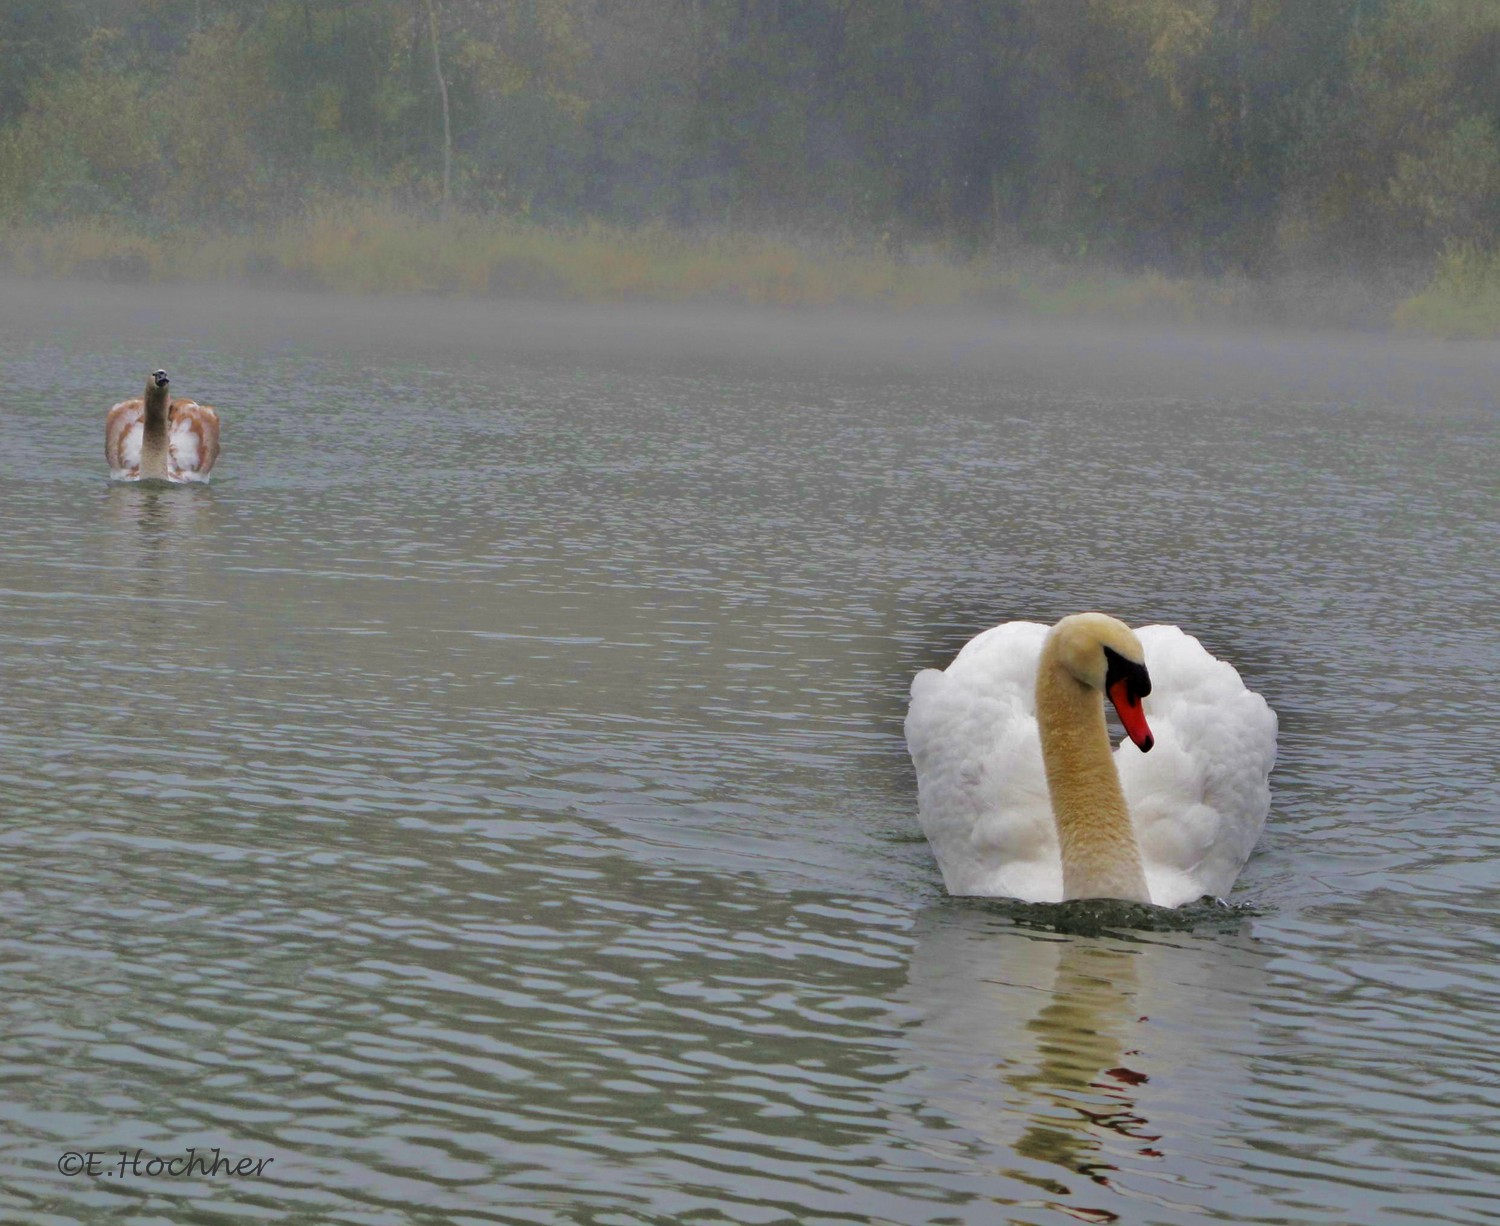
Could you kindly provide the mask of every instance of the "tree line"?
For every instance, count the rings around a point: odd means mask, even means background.
[[[1500,0],[607,0],[8,0],[0,9],[0,218],[31,223],[101,216],[164,232],[178,226],[244,228],[284,221],[328,199],[371,196],[421,210],[500,214],[550,225],[604,222],[873,239],[893,250],[932,242],[960,255],[1012,244],[1174,273],[1272,274],[1291,269],[1422,269],[1456,246],[1492,252],[1500,239]]]

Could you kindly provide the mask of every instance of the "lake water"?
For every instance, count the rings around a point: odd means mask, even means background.
[[[11,283],[0,288],[0,1212],[5,1223],[1067,1223],[1471,1223],[1500,1216],[1500,814],[1496,729],[1500,357],[1491,348],[1392,341],[1048,328],[999,322],[335,299]],[[1002,904],[948,898],[920,833],[901,727],[909,678],[993,622],[1091,609],[1185,626],[1240,669],[1281,714],[1281,751],[1267,833],[1231,898],[1254,909],[1188,930],[1069,934],[1020,924]],[[102,414],[158,366],[224,416],[224,454],[209,488],[111,486],[102,459]],[[146,1163],[214,1151],[261,1170],[173,1176]],[[59,1173],[66,1153],[95,1154],[95,1172]]]

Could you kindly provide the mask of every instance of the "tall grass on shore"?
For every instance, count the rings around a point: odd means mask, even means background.
[[[1355,280],[1318,287],[1289,282],[1178,278],[1063,265],[1032,252],[994,252],[961,260],[934,248],[902,249],[888,241],[860,246],[742,234],[685,233],[658,227],[627,229],[594,224],[566,229],[496,217],[460,216],[444,221],[381,204],[338,202],[257,232],[178,230],[154,233],[104,218],[0,229],[0,270],[25,276],[90,278],[148,283],[250,283],[352,294],[437,294],[532,298],[593,302],[722,302],[774,307],[866,306],[893,309],[966,305],[1040,318],[1331,326],[1384,327],[1451,337],[1500,336],[1500,256],[1466,248],[1449,252],[1427,289],[1399,303]]]
[[[45,227],[18,227],[0,235],[0,267],[19,275],[98,278],[150,282],[211,282],[235,279],[344,293],[495,295],[597,302],[718,300],[770,306],[818,306],[838,304],[947,305],[970,301],[985,288],[981,271],[925,252],[904,258],[879,250],[840,249],[752,235],[718,236],[685,235],[654,227],[632,230],[596,225],[560,230],[498,218],[462,216],[443,222],[376,205],[327,207],[269,229],[251,233],[174,232],[154,236],[110,221],[65,222]]]
[[[934,248],[903,249],[889,240],[861,246],[743,234],[686,233],[658,227],[627,229],[596,224],[565,229],[494,217],[460,216],[444,221],[379,204],[339,202],[313,210],[306,216],[255,232],[172,231],[153,234],[102,218],[0,230],[0,269],[25,276],[89,278],[147,283],[248,281],[253,283],[355,294],[439,294],[538,298],[593,302],[723,302],[776,307],[871,306],[897,309],[969,305],[1039,316],[1188,321],[1217,314],[1225,293],[1201,283],[1150,275],[1082,273],[1031,253],[958,259]]]

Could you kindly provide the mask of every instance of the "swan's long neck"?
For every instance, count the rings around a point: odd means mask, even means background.
[[[1081,683],[1049,650],[1044,650],[1037,679],[1037,708],[1043,759],[1061,850],[1064,898],[1111,898],[1150,902],[1138,845],[1112,754],[1100,692]]]
[[[140,474],[142,478],[155,478],[164,480],[168,478],[168,399],[167,388],[150,383],[146,391],[141,451]]]

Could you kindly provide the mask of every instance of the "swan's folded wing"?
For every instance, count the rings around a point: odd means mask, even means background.
[[[106,460],[115,479],[133,477],[139,474],[144,412],[144,399],[137,397],[116,403],[107,413],[105,449]]]
[[[1226,895],[1258,840],[1271,802],[1268,777],[1275,760],[1277,719],[1263,698],[1245,687],[1233,666],[1210,655],[1195,638],[1172,626],[1149,626],[1138,630],[1153,688],[1144,708],[1156,742],[1150,753],[1142,754],[1127,741],[1117,750],[1116,760],[1141,847],[1153,903],[1176,907],[1206,894]]]
[[[905,731],[917,776],[919,820],[937,858],[950,894],[1015,897],[1044,902],[1062,897],[1060,860],[1041,759],[1035,711],[1035,676],[1046,626],[1016,621],[998,626],[971,640],[946,671],[924,670],[913,679]]]
[[[170,408],[169,448],[175,479],[206,479],[219,455],[219,418],[214,408],[186,399],[175,399]]]

